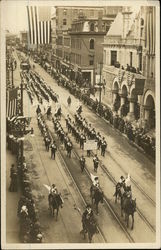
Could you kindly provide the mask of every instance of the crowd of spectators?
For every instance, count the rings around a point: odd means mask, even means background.
[[[126,121],[124,117],[128,114],[129,106],[128,102],[125,102],[125,104],[121,106],[121,113],[120,117],[117,113],[118,109],[120,106],[120,100],[116,99],[114,107],[114,112],[108,107],[103,104],[98,103],[98,101],[91,98],[90,97],[91,89],[86,90],[85,88],[79,86],[76,82],[77,81],[72,80],[58,70],[55,69],[51,71],[51,76],[56,80],[58,84],[67,89],[72,94],[77,98],[78,98],[84,102],[84,104],[88,105],[91,109],[110,123],[116,129],[127,136],[129,140],[136,144],[138,146],[142,148],[145,152],[146,153],[152,157],[155,158],[155,138],[149,135],[148,136],[147,130],[142,128],[134,127],[132,123],[128,121]],[[140,70],[129,66],[129,65],[124,69],[124,67],[121,67],[119,62],[117,62],[116,67],[120,68],[124,70],[134,73],[138,73],[141,74]],[[135,117],[138,121],[140,112],[139,111],[139,105],[135,105]],[[51,90],[48,91],[51,92]]]
[[[144,151],[146,153],[155,159],[155,138],[147,134],[147,130],[146,129],[134,127],[132,123],[128,121],[126,121],[124,117],[127,113],[129,108],[127,102],[122,108],[122,112],[120,117],[117,113],[118,112],[113,112],[111,109],[103,104],[101,104],[91,98],[90,97],[90,91],[84,94],[84,90],[78,87],[75,82],[70,82],[70,80],[66,80],[59,75],[59,84],[69,90],[70,93],[84,102],[84,104],[88,105],[91,109],[110,123],[116,129],[127,136],[129,140],[136,144],[137,146],[141,147]],[[135,111],[136,119],[140,118],[139,117],[139,108],[138,104],[135,108],[136,113]],[[118,109],[118,106],[119,100],[116,100],[116,107],[115,111],[119,110]]]
[[[22,146],[20,138],[22,136],[19,130],[20,130],[23,125],[19,122],[16,121],[16,119],[11,119],[7,118],[6,122],[7,140],[7,144],[8,148],[16,157],[16,161],[17,161],[14,167],[14,171],[16,174],[16,181],[14,181],[14,185],[16,185],[16,187],[12,187],[12,189],[9,188],[10,192],[20,190],[21,196],[18,203],[17,215],[19,218],[20,224],[20,228],[19,232],[20,240],[23,243],[41,243],[42,239],[42,234],[40,229],[40,225],[38,217],[38,212],[35,206],[35,205],[32,193],[31,182],[29,174],[29,170],[26,163],[24,155],[22,158]],[[12,176],[10,176],[11,177],[11,181],[13,184],[12,180]],[[12,171],[10,172],[13,172],[13,168]]]

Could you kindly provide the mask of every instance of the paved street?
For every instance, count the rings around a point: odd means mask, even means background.
[[[89,194],[89,189],[91,184],[85,173],[81,174],[79,165],[77,155],[81,156],[82,153],[86,154],[80,150],[74,139],[71,137],[74,147],[71,161],[67,158],[62,146],[59,147],[60,153],[56,154],[56,161],[50,159],[50,153],[45,150],[43,139],[37,125],[36,112],[37,104],[31,105],[26,91],[24,91],[24,115],[32,117],[31,125],[34,129],[34,138],[27,134],[24,144],[25,155],[27,163],[29,167],[32,181],[32,187],[33,193],[39,213],[40,220],[43,233],[43,242],[64,243],[88,242],[86,238],[85,242],[79,234],[81,227],[81,215],[85,206],[74,184],[68,171],[70,171],[86,201],[90,203]],[[135,215],[134,231],[128,230],[131,236],[135,242],[155,242],[155,166],[149,159],[135,148],[123,137],[102,119],[95,114],[83,104],[83,110],[82,116],[95,127],[96,131],[99,131],[106,139],[108,143],[108,147],[105,157],[101,156],[99,150],[97,153],[101,163],[115,181],[118,181],[120,176],[130,173],[132,181],[133,198],[136,198],[137,206],[137,211]],[[97,219],[98,224],[102,232],[94,237],[94,242],[128,242],[126,237],[117,224],[105,206],[100,205],[99,210],[99,215]],[[38,72],[59,96],[59,100],[61,104],[63,115],[61,123],[65,131],[65,117],[69,114],[73,121],[78,101],[75,97],[71,95],[72,103],[70,108],[67,107],[67,99],[69,95],[68,91],[58,85],[40,66],[36,64],[36,72]],[[64,203],[63,207],[60,211],[57,223],[49,214],[47,198],[48,192],[43,184],[51,185],[52,183],[56,184],[64,199]],[[98,167],[98,174],[101,186],[110,204],[116,213],[120,216],[120,205],[114,203],[113,193],[115,185],[105,173],[101,167]],[[95,174],[93,170],[92,158],[86,158],[88,172]],[[19,72],[19,67],[14,73],[15,85],[19,85],[20,81]],[[53,128],[52,121],[46,121],[51,132],[56,139]],[[54,101],[52,104],[52,111],[56,110]],[[144,229],[144,234],[140,234],[140,228]]]

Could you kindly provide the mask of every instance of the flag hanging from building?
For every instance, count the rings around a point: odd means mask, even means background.
[[[156,34],[156,11],[155,9],[156,7],[149,6],[147,11],[146,18],[146,33],[145,46],[147,49],[148,53],[153,55],[154,53],[155,55],[155,50]]]
[[[6,116],[11,118],[12,117],[16,115],[17,115],[17,100],[18,88],[15,88],[7,91],[6,106]]]
[[[30,44],[49,44],[51,40],[51,7],[49,6],[27,6],[28,21],[29,31],[29,38]]]

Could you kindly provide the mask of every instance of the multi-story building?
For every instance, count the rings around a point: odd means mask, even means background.
[[[28,32],[26,31],[21,31],[20,34],[20,41],[22,45],[27,45],[28,43]]]
[[[106,17],[102,17],[100,12],[100,16],[95,18],[88,18],[84,16],[80,16],[80,18],[74,21],[73,21],[71,30],[69,33],[71,37],[71,63],[73,67],[73,68],[77,68],[81,71],[83,79],[84,79],[90,84],[95,84],[95,76],[98,72],[97,73],[98,68],[98,64],[102,64],[103,58],[103,54],[102,52],[103,48],[102,44],[104,39],[104,37],[108,31],[113,20]]]
[[[77,36],[81,30],[74,30],[74,25],[78,22],[80,22],[79,17],[81,18],[81,22],[83,22],[83,19],[86,18],[86,24],[89,18],[94,23],[98,21],[99,15],[103,16],[104,21],[102,31],[102,37],[107,33],[112,22],[116,16],[120,7],[64,7],[60,7],[56,7],[55,14],[52,18],[52,22],[53,32],[52,36],[53,40],[52,39],[53,55],[53,65],[59,68],[63,65],[65,67],[69,68],[71,61],[74,65],[73,56],[73,52],[75,55],[75,61],[77,65],[74,67],[74,71],[77,71],[78,63],[80,67],[80,57],[84,57],[79,53],[81,52],[79,46],[82,45],[75,45],[79,47],[75,47],[74,43],[71,39],[75,40],[74,36]],[[94,74],[93,76],[94,69],[96,65],[90,65],[92,75],[87,70],[85,74],[85,68],[84,71],[84,76],[88,79],[94,83],[95,79]],[[98,44],[102,42],[102,38],[98,40],[98,37],[100,37],[100,33],[96,32]],[[85,55],[88,51],[89,44],[85,47]],[[86,39],[91,35],[84,32],[84,36],[86,34]],[[88,57],[88,62],[92,63],[92,57],[90,61]],[[91,55],[93,58],[93,53],[94,52],[90,51]],[[74,52],[72,51],[77,49],[80,51]],[[83,40],[88,43],[90,42],[85,40],[85,36]],[[101,45],[98,45],[99,49],[101,48]],[[84,56],[84,50],[82,50],[83,54]],[[72,24],[75,20],[75,24]],[[81,38],[81,40],[83,36],[83,32]],[[97,56],[102,56],[102,54],[101,54]],[[80,41],[77,43],[81,43]],[[74,72],[71,73],[75,74]],[[101,61],[101,59],[98,60]],[[72,28],[72,33],[71,31]],[[83,44],[82,47],[83,49]]]
[[[85,15],[91,17],[98,16],[98,12],[101,11],[103,15],[103,7],[83,7],[75,6],[71,7],[67,6],[65,7],[57,6],[59,7],[55,7],[55,12],[52,17],[51,22],[52,20],[52,48],[54,48],[53,55],[52,59],[54,66],[59,66],[62,64],[66,64],[67,67],[66,60],[70,59],[71,49],[71,39],[67,31],[71,29],[71,25],[74,19],[77,19],[79,15]]]
[[[155,126],[155,38],[155,27],[156,23],[155,18],[155,7],[141,7],[138,13],[133,13],[130,7],[124,7],[121,12],[119,12],[109,31],[105,37],[103,47],[103,77],[106,84],[106,103],[114,109],[119,111],[120,115],[122,107],[126,107],[124,114],[129,120],[133,121],[136,119],[140,118],[140,123],[147,123],[151,129]],[[138,115],[138,109],[140,110]]]

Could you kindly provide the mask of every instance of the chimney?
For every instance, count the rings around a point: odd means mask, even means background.
[[[102,30],[102,19],[103,13],[104,12],[100,11],[98,13],[98,32],[101,32]]]
[[[130,27],[129,28],[131,13],[132,15],[131,7],[127,6],[123,7],[122,13],[123,17],[123,38],[126,38],[126,36],[128,32]]]

